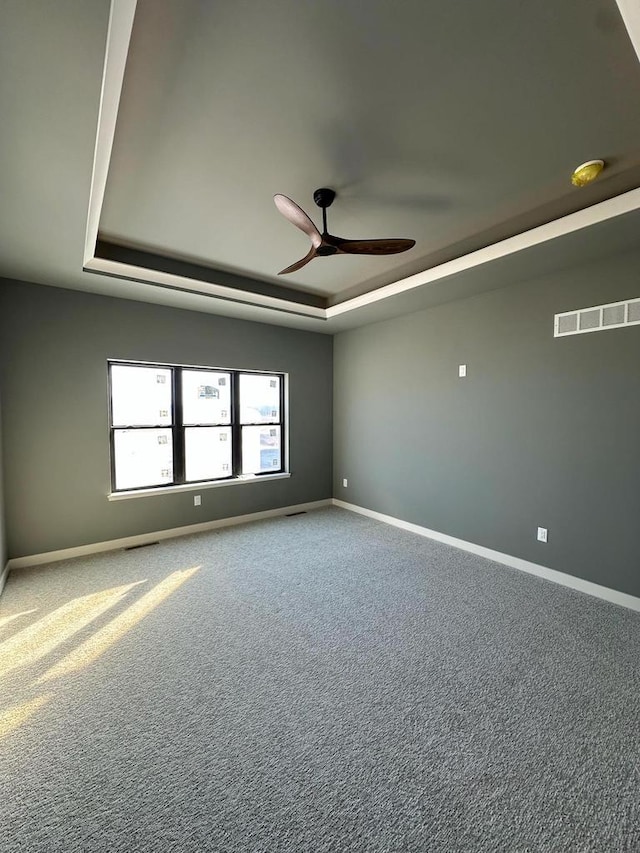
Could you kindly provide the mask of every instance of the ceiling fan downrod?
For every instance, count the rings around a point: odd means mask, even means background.
[[[323,237],[328,236],[327,219],[326,209],[330,207],[334,200],[336,195],[335,191],[329,188],[325,187],[314,190],[313,197],[315,204],[322,209],[323,227]],[[329,244],[323,244],[316,250],[316,254],[320,256],[328,256],[337,253],[337,248]]]

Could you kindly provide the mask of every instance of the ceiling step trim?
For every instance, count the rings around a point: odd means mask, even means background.
[[[560,237],[636,210],[640,208],[640,187],[564,217],[409,277],[327,309],[303,305],[283,299],[234,289],[217,284],[96,257],[92,257],[85,262],[84,270],[177,290],[184,290],[200,295],[248,304],[268,309],[283,311],[321,320],[327,320],[457,274]]]
[[[327,309],[306,305],[280,298],[237,289],[201,280],[194,279],[98,257],[93,257],[86,262],[82,268],[86,271],[173,290],[186,291],[198,295],[216,298],[229,302],[236,302],[325,321]]]
[[[624,23],[639,60],[640,60],[640,5],[637,0],[617,0],[617,4]]]
[[[105,191],[127,58],[137,4],[137,0],[112,0],[107,33],[101,92],[97,122],[97,127],[87,223],[85,238],[84,259],[85,264],[94,257],[98,235],[99,223]]]
[[[640,188],[638,188],[522,233],[417,274],[410,276],[366,294],[327,309],[326,316],[330,319],[346,312],[354,310],[468,270],[535,246],[633,211],[640,208]]]

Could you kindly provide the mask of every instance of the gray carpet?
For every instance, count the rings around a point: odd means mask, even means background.
[[[110,851],[211,851],[242,853],[369,851],[611,853],[640,851],[640,615],[339,509],[332,508],[178,539],[145,549],[101,555],[12,573],[0,603],[0,848],[15,853]]]

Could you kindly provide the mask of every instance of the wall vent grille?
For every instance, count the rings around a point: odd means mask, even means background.
[[[554,322],[554,337],[579,334],[640,324],[640,298],[597,306],[556,314]]]

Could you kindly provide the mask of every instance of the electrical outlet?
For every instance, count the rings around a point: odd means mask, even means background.
[[[548,540],[548,532],[547,528],[539,527],[537,529],[537,540],[546,544]]]
[[[195,495],[194,498],[194,506],[200,506],[201,504],[201,496],[199,495]]]
[[[346,478],[344,478],[342,482],[343,487],[346,488],[348,487],[348,479]]]
[[[465,364],[460,364],[458,370],[458,374],[460,378],[465,378],[467,374],[467,365]]]

